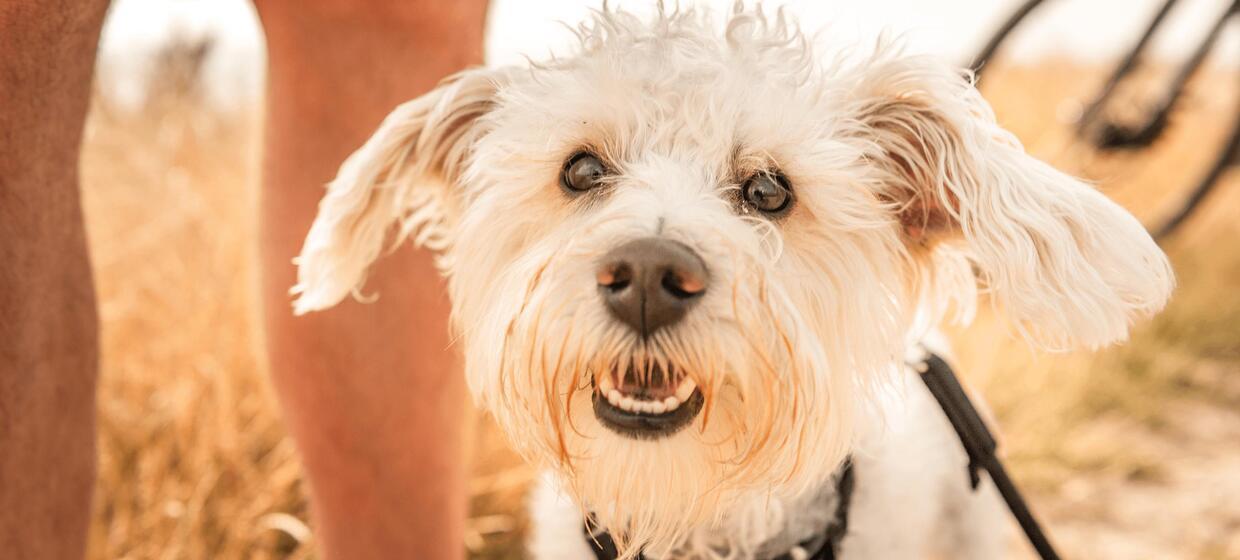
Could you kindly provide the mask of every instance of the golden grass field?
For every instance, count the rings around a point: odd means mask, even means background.
[[[284,429],[263,369],[255,302],[254,203],[258,180],[258,108],[229,114],[206,110],[191,79],[171,81],[137,115],[118,109],[98,95],[86,134],[83,169],[85,201],[102,317],[103,359],[99,397],[99,475],[90,540],[91,559],[314,558],[313,537],[295,450]],[[1187,226],[1166,244],[1179,276],[1179,289],[1167,312],[1138,328],[1130,344],[1094,354],[1036,355],[984,315],[968,329],[954,329],[961,371],[982,391],[997,414],[1010,467],[1067,555],[1075,558],[1240,559],[1240,222],[1240,182],[1234,170]],[[995,70],[983,85],[1004,124],[1018,133],[1034,153],[1093,180],[1150,223],[1171,206],[1213,156],[1240,95],[1235,71],[1212,71],[1195,81],[1168,135],[1148,154],[1097,157],[1072,142],[1061,117],[1094,91],[1102,69],[1048,63],[1035,67]],[[471,521],[465,545],[474,558],[519,558],[524,493],[531,473],[509,452],[493,427],[483,421],[476,433]],[[1021,558],[1029,553],[1014,536],[1012,548]]]

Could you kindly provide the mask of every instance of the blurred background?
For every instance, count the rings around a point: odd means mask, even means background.
[[[83,158],[84,197],[103,325],[103,366],[100,389],[100,465],[90,545],[90,558],[314,558],[314,539],[296,457],[265,376],[257,327],[254,234],[265,64],[263,41],[251,5],[243,0],[116,0],[105,27]],[[985,312],[971,327],[954,329],[959,368],[995,409],[1010,467],[1064,553],[1073,558],[1240,559],[1240,219],[1240,181],[1233,165],[1189,220],[1162,241],[1176,268],[1180,285],[1168,310],[1137,328],[1131,343],[1099,352],[1051,356],[1035,354]],[[1234,16],[1171,112],[1166,131],[1146,149],[1101,151],[1074,133],[1082,113],[1161,6],[1163,0],[1050,0],[1024,23],[986,67],[981,86],[1003,125],[1016,133],[1031,152],[1091,181],[1150,224],[1162,224],[1210,169],[1240,112],[1240,19]],[[833,1],[767,2],[787,7],[826,49],[871,41],[883,30],[900,34],[910,50],[933,53],[965,66],[1021,0]],[[476,414],[471,512],[465,545],[474,558],[521,558],[525,492],[532,476],[480,412]],[[1182,0],[1168,15],[1132,79],[1119,88],[1106,114],[1120,122],[1139,122],[1161,100],[1170,81],[1232,0]],[[487,49],[491,64],[518,64],[564,50],[573,38],[557,21],[577,23],[596,2],[495,0],[490,16]],[[613,1],[626,10],[650,12],[654,1]],[[1027,557],[1025,544],[1013,538],[1013,555]],[[699,2],[725,11],[729,1]]]

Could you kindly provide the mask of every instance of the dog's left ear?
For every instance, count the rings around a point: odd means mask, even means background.
[[[1077,346],[1096,347],[1126,338],[1132,319],[1161,310],[1175,282],[1168,260],[1136,218],[1090,186],[1028,155],[1014,136],[996,124],[992,110],[966,76],[929,57],[879,56],[859,70],[850,102],[858,137],[879,171],[884,197],[890,203],[909,250],[928,258],[928,248],[941,241],[961,240],[982,285],[1005,311],[1012,324],[1033,341],[1054,350]]]
[[[298,283],[291,292],[298,295],[294,307],[297,314],[329,307],[362,288],[368,267],[386,249],[412,236],[416,244],[442,250],[444,243],[444,222],[450,219],[459,187],[458,182],[474,142],[483,133],[477,121],[492,108],[502,71],[475,68],[451,76],[425,95],[398,106],[383,122],[369,140],[346,160],[329,186],[299,256],[294,260],[298,267]]]

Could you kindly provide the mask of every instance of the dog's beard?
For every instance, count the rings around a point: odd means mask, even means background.
[[[797,496],[821,485],[850,449],[859,387],[856,357],[830,359],[823,325],[813,325],[755,258],[734,258],[726,275],[729,282],[680,324],[643,340],[606,315],[594,285],[562,267],[592,260],[578,255],[564,259],[561,250],[541,259],[530,256],[514,268],[530,274],[511,274],[498,289],[525,297],[501,298],[512,306],[491,309],[491,357],[470,362],[470,383],[520,453],[536,465],[553,467],[584,509],[609,531],[623,551],[670,550],[695,527],[717,522],[740,501]],[[693,379],[702,398],[702,410],[685,429],[662,438],[638,439],[611,431],[595,417],[592,404],[600,375],[631,375],[641,371],[670,372]],[[483,336],[469,344],[486,343]]]

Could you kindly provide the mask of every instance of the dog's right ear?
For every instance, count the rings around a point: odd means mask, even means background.
[[[864,147],[884,187],[880,198],[890,202],[893,220],[911,254],[924,253],[941,242],[950,243],[965,254],[978,280],[1014,327],[1028,339],[1046,349],[1093,348],[1125,339],[1134,320],[1155,313],[1164,306],[1174,285],[1174,275],[1165,255],[1134,216],[1089,185],[1028,155],[1014,135],[998,126],[992,110],[968,78],[932,57],[899,55],[898,51],[882,49],[860,68],[853,93],[856,128],[851,137]]]
[[[298,268],[298,282],[291,292],[298,296],[294,306],[296,315],[333,306],[350,293],[358,293],[364,283],[367,269],[387,247],[394,247],[411,236],[416,244],[441,251],[446,244],[445,222],[451,219],[459,180],[474,142],[483,133],[477,121],[492,108],[501,73],[495,70],[473,69],[448,77],[433,90],[394,109],[368,141],[344,162],[335,179],[330,183],[299,256],[294,261]]]

